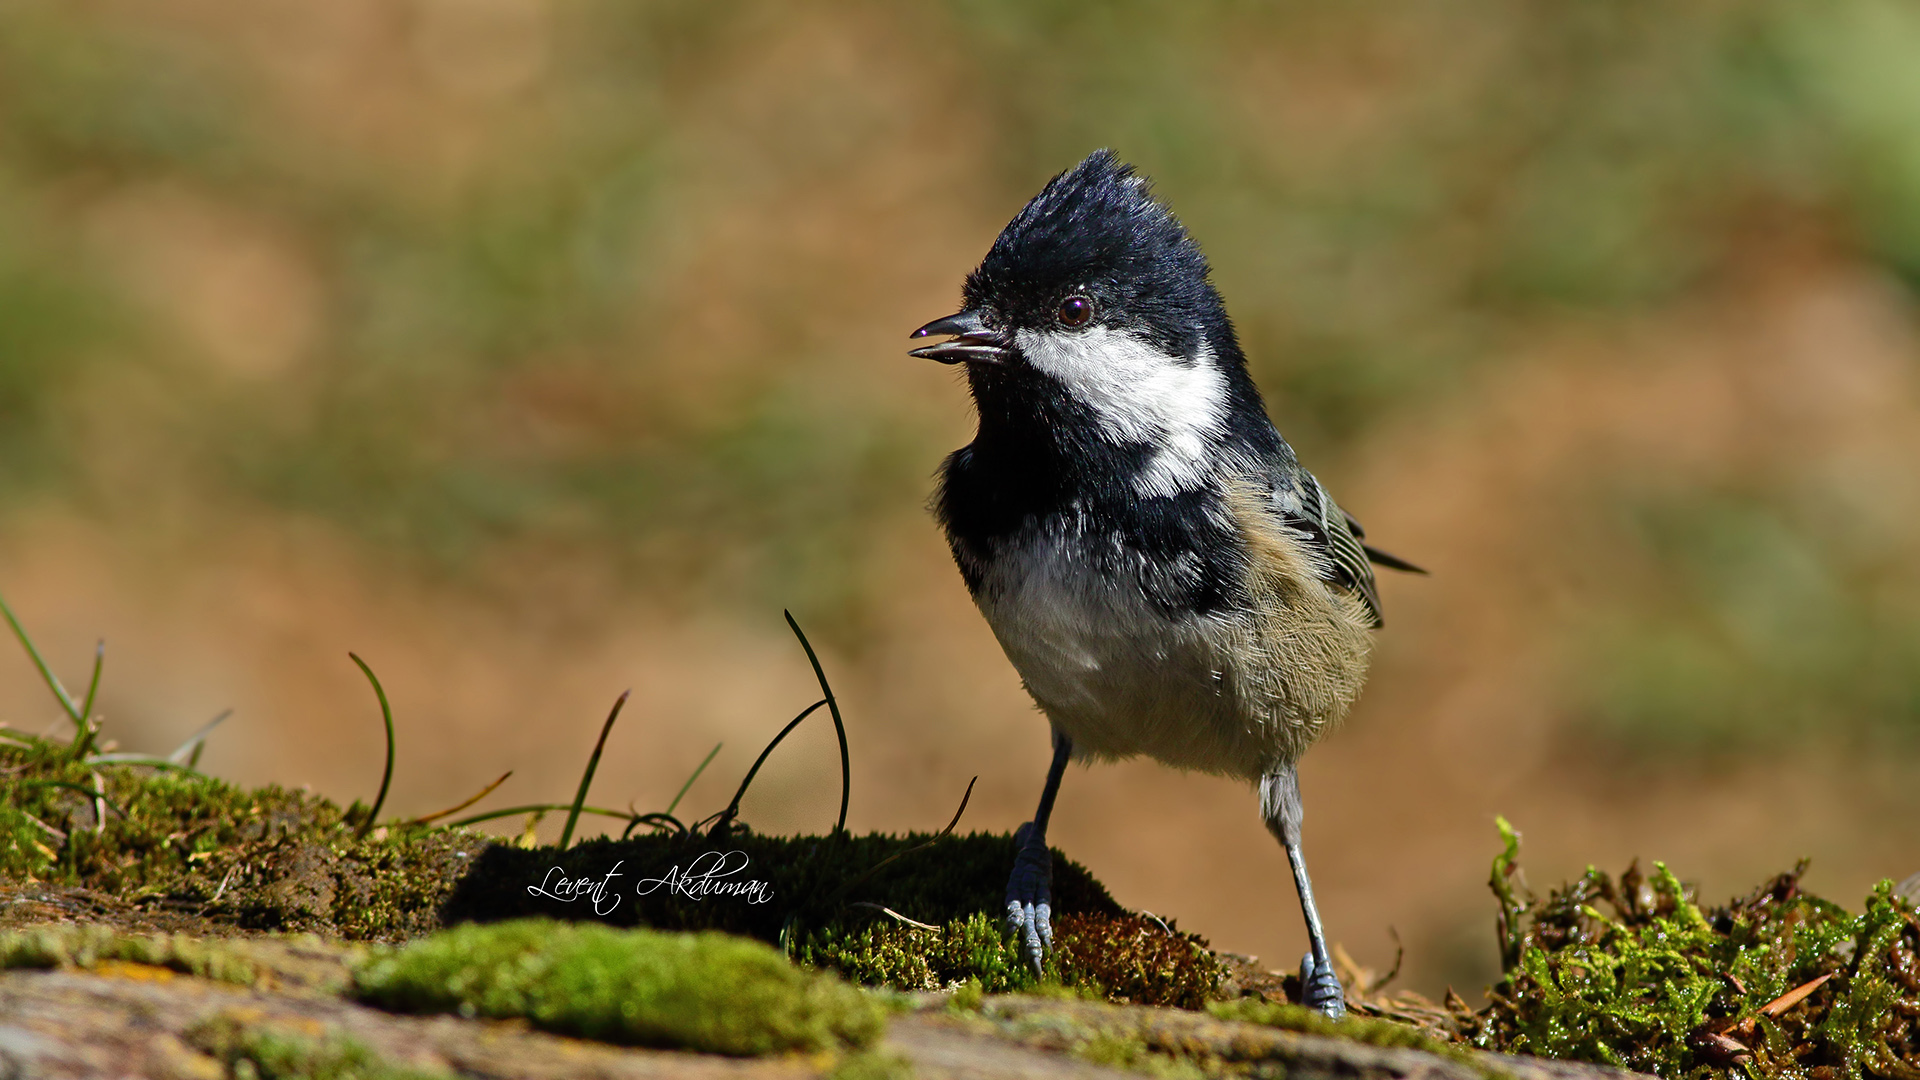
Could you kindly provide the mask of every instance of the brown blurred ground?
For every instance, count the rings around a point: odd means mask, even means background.
[[[611,698],[636,691],[599,771],[594,801],[657,810],[716,740],[726,748],[687,798],[696,815],[721,807],[761,744],[816,693],[781,606],[811,629],[848,714],[855,830],[937,828],[978,774],[966,826],[1004,831],[1028,816],[1045,763],[1046,732],[960,585],[923,503],[933,468],[972,428],[954,373],[904,357],[906,330],[951,308],[960,278],[1027,193],[1096,144],[1138,159],[1209,250],[1279,424],[1380,544],[1435,571],[1384,583],[1388,623],[1374,680],[1347,727],[1305,759],[1309,854],[1333,936],[1374,967],[1390,962],[1397,927],[1414,987],[1479,989],[1495,964],[1486,876],[1499,813],[1524,830],[1533,882],[1659,857],[1718,898],[1811,854],[1810,888],[1842,901],[1920,868],[1920,649],[1920,358],[1897,170],[1873,167],[1920,119],[1832,106],[1854,143],[1826,148],[1817,104],[1855,92],[1827,67],[1757,92],[1721,70],[1760,39],[1784,65],[1804,35],[1774,7],[1633,7],[1617,24],[1576,26],[1537,6],[1204,17],[1005,8],[603,6],[529,1],[206,3],[20,6],[0,17],[1,184],[17,198],[0,284],[0,407],[19,401],[1,438],[0,587],[71,685],[97,636],[109,639],[105,730],[126,748],[165,752],[222,707],[236,709],[202,760],[215,775],[366,799],[379,780],[378,713],[346,650],[379,670],[401,721],[394,813],[446,807],[511,767],[496,805],[567,797]],[[1304,944],[1283,861],[1238,785],[1137,763],[1070,773],[1053,835],[1122,901],[1284,966]],[[830,727],[813,720],[772,758],[743,809],[761,831],[824,829],[839,791]],[[37,732],[58,718],[24,658],[0,649],[0,718]],[[1846,9],[1873,62],[1920,57],[1914,24],[1868,2]],[[21,330],[50,309],[82,327]]]

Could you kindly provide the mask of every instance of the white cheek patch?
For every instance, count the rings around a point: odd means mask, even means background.
[[[1208,478],[1213,443],[1222,434],[1227,404],[1227,383],[1204,342],[1192,364],[1163,352],[1139,337],[1098,326],[1076,332],[1018,330],[1015,343],[1034,368],[1058,380],[1099,418],[1103,434],[1118,444],[1146,444],[1157,448],[1134,483],[1142,496],[1168,496],[1200,486]]]

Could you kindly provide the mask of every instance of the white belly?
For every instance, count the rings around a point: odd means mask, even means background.
[[[1253,778],[1303,749],[1299,734],[1267,704],[1247,700],[1241,690],[1248,682],[1235,668],[1248,662],[1246,620],[1230,615],[1167,617],[1131,584],[1093,571],[1061,549],[1038,546],[997,559],[977,597],[983,613],[1032,696],[1051,721],[1073,739],[1076,755],[1107,759],[1145,754],[1175,767]]]

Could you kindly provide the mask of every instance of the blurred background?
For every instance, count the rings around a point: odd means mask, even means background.
[[[1102,145],[1139,164],[1208,251],[1278,426],[1381,546],[1431,567],[1432,578],[1389,577],[1377,673],[1346,728],[1306,757],[1307,848],[1333,938],[1377,968],[1405,941],[1407,984],[1474,998],[1497,967],[1486,878],[1498,812],[1522,829],[1533,883],[1660,858],[1718,902],[1811,855],[1810,888],[1854,906],[1873,881],[1920,868],[1920,8],[1900,0],[1564,3],[1518,0],[1413,4],[706,3],[597,0],[11,0],[0,6],[0,586],[70,685],[106,637],[105,736],[162,754],[228,706],[202,767],[240,783],[302,785],[345,803],[378,787],[383,741],[372,695],[344,654],[355,649],[384,677],[401,725],[392,813],[432,812],[515,770],[487,806],[568,799],[613,696],[634,688],[590,801],[659,810],[715,741],[725,746],[681,809],[718,810],[767,738],[818,693],[780,614],[790,607],[819,647],[849,717],[856,830],[938,829],[979,775],[963,827],[1007,831],[1029,816],[1048,759],[1046,730],[965,594],[925,505],[936,464],[973,430],[956,372],[905,357],[909,329],[954,309],[961,277],[1045,179]],[[1286,967],[1305,942],[1284,861],[1241,785],[1138,762],[1069,773],[1052,837],[1131,905]],[[831,725],[814,719],[772,757],[743,809],[762,832],[829,827],[840,793]],[[0,719],[33,733],[62,727],[24,656],[0,647]]]

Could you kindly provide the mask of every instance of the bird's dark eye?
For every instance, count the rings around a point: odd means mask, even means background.
[[[1078,328],[1087,324],[1092,318],[1094,311],[1093,302],[1085,296],[1075,295],[1068,297],[1061,302],[1057,312],[1057,319],[1064,326],[1071,328]]]

